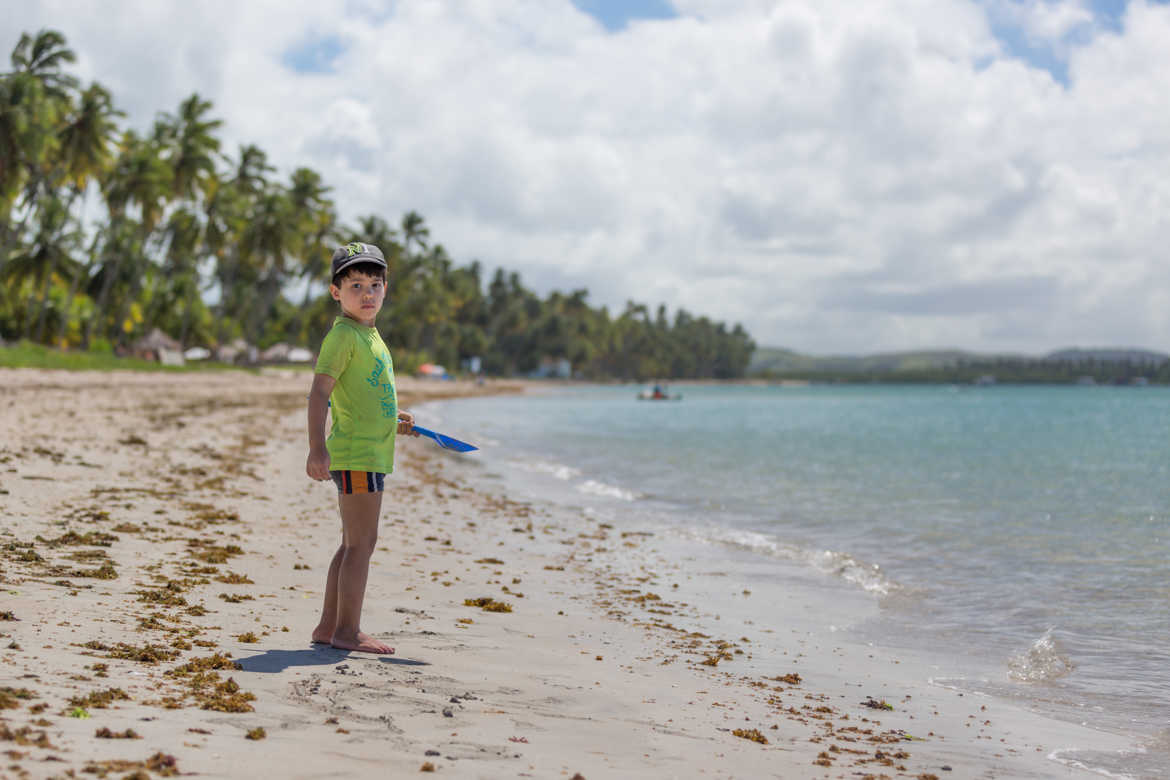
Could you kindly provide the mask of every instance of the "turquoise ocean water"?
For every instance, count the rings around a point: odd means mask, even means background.
[[[960,673],[936,683],[1003,697],[1056,717],[1134,736],[1147,752],[1096,759],[1097,768],[1120,776],[1169,776],[1170,745],[1170,389],[1152,387],[684,386],[682,402],[638,402],[634,386],[562,388],[523,396],[462,400],[429,407],[419,423],[483,444],[467,478],[502,479],[508,492],[568,507],[622,527],[651,528],[703,549],[703,560],[748,583],[794,581],[852,592],[877,604],[873,616],[848,628],[855,640],[909,648],[948,658]]]

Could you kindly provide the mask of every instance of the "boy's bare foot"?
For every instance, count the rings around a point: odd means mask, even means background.
[[[331,629],[327,630],[318,628],[312,632],[311,641],[314,644],[331,644],[333,631]]]
[[[391,654],[395,652],[393,648],[378,640],[362,632],[358,632],[352,636],[344,637],[336,634],[332,637],[331,644],[334,648],[378,654]]]

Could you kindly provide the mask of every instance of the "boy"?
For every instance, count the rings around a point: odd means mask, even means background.
[[[329,566],[321,618],[311,637],[314,643],[328,643],[337,648],[381,654],[394,653],[394,649],[359,630],[359,623],[368,574],[369,560],[376,544],[384,476],[393,469],[395,433],[414,434],[412,414],[398,411],[391,356],[373,323],[384,302],[387,264],[379,247],[355,241],[336,250],[332,257],[331,296],[340,303],[341,312],[321,345],[308,405],[309,453],[305,470],[310,478],[323,481],[332,477],[338,488],[343,539]],[[325,439],[325,416],[331,404],[333,421],[329,437]]]

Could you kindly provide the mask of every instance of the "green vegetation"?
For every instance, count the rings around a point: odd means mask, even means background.
[[[377,321],[404,372],[430,361],[455,369],[465,359],[478,355],[487,374],[530,374],[548,360],[568,360],[577,375],[593,378],[737,378],[744,374],[755,345],[740,325],[732,327],[678,310],[673,315],[630,301],[619,314],[588,305],[586,289],[540,297],[525,287],[517,274],[498,269],[488,280],[478,262],[458,267],[431,235],[423,216],[411,210],[395,226],[379,215],[362,216],[352,225],[342,225],[322,176],[303,166],[282,181],[261,148],[244,144],[234,154],[222,149],[212,103],[193,93],[172,113],[160,113],[146,132],[123,127],[112,94],[98,83],[84,85],[66,69],[77,59],[59,31],[24,33],[11,53],[11,70],[0,75],[0,339],[23,343],[0,350],[0,365],[40,365],[65,368],[124,368],[138,365],[111,358],[157,327],[187,347],[224,345],[239,338],[262,349],[279,342],[316,348],[338,310],[326,287],[332,247],[358,238],[381,246],[388,261],[387,303]],[[33,345],[82,350],[63,354]]]
[[[944,383],[967,384],[993,381],[998,383],[1073,384],[1107,384],[1170,383],[1170,358],[1164,354],[1132,350],[1070,350],[1037,357],[1014,355],[985,355],[956,351],[910,352],[863,356],[839,356],[817,357],[796,353],[789,350],[763,347],[757,350],[747,371],[749,376],[777,380],[797,380],[821,382]]]
[[[0,349],[0,367],[15,367],[78,370],[97,370],[176,371],[207,370],[211,368],[230,370],[235,367],[217,363],[206,363],[199,365],[164,367],[157,362],[129,357],[117,357],[112,352],[74,349],[64,350],[27,341],[21,341]]]

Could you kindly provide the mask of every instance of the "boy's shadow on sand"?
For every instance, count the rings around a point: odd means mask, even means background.
[[[406,666],[427,666],[427,662],[393,656],[375,656],[363,653],[354,654],[350,651],[336,648],[326,645],[318,645],[310,648],[294,650],[276,649],[267,651],[251,657],[234,659],[245,671],[263,673],[277,673],[294,666],[321,666],[334,665],[341,661],[350,659],[354,660],[375,661],[379,663]]]

